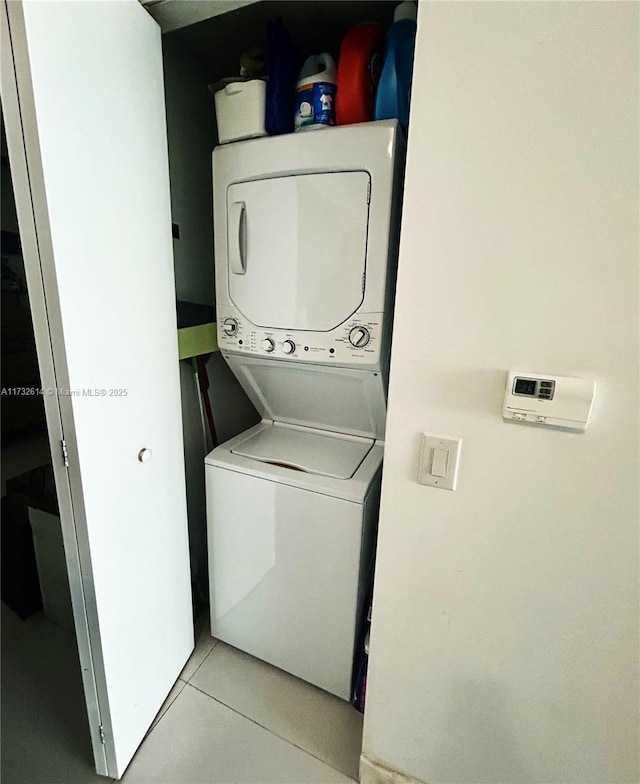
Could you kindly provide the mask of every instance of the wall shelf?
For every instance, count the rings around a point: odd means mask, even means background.
[[[206,354],[212,353],[218,350],[216,327],[216,322],[178,329],[179,360],[186,359]]]

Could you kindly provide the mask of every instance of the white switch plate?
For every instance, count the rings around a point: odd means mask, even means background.
[[[461,449],[462,439],[457,439],[425,433],[423,437],[421,456],[418,479],[418,483],[442,489],[455,490],[456,486],[459,460]],[[446,476],[440,476],[443,462],[446,462]],[[441,451],[447,452],[446,461],[442,459]]]

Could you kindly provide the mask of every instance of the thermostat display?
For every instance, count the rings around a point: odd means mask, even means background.
[[[505,419],[522,422],[574,429],[585,430],[587,426],[595,392],[595,384],[593,380],[558,376],[554,377],[531,373],[511,371],[508,375],[502,414]]]
[[[555,385],[555,381],[547,379],[536,379],[516,377],[514,383],[513,390],[513,394],[539,398],[544,399],[552,399]]]

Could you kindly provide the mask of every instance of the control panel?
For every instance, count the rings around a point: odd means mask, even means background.
[[[219,312],[218,317],[218,340],[220,348],[230,352],[316,363],[343,365],[356,365],[364,368],[379,366],[382,337],[382,314],[359,314],[330,332],[307,332],[260,328],[239,316],[237,310],[232,313]]]
[[[587,379],[545,375],[525,372],[512,371],[508,373],[502,415],[504,419],[526,423],[582,430],[586,430],[595,393],[595,381]]]

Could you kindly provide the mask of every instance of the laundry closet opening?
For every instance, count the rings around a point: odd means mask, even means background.
[[[345,33],[360,23],[376,23],[385,31],[393,22],[397,2],[257,2],[162,33],[177,302],[213,309],[218,350],[205,357],[214,434],[199,416],[199,401],[189,362],[182,362],[181,375],[193,592],[211,618],[211,636],[341,698],[364,709],[365,640],[369,626],[386,410],[386,396],[406,135],[397,120],[340,125],[311,132],[272,135],[221,143],[214,91],[241,74],[241,63],[264,56],[268,25],[281,18],[297,50],[299,64],[309,55],[329,54],[337,64]],[[161,4],[147,8],[165,26]]]

